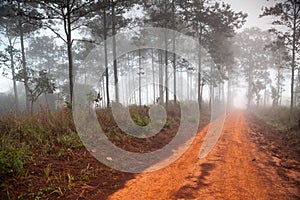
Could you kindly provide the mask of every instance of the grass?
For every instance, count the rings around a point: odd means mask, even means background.
[[[73,122],[72,114],[69,109],[63,109],[52,113],[46,111],[42,111],[32,115],[9,115],[0,119],[0,179],[3,180],[0,184],[0,199],[50,199],[65,198],[71,195],[78,196],[78,191],[94,179],[100,179],[99,184],[103,186],[103,190],[116,190],[122,186],[122,181],[131,176],[116,171],[105,166],[97,161],[88,154],[76,132],[75,126]],[[177,105],[169,105],[168,117],[162,132],[146,139],[136,138],[123,132],[117,125],[114,119],[110,109],[101,109],[97,110],[97,115],[101,126],[110,140],[118,146],[122,148],[135,152],[149,152],[160,148],[168,143],[175,135],[179,126],[180,118],[180,107]],[[151,122],[148,113],[150,107],[144,106],[129,106],[131,116],[136,125],[145,126]],[[202,121],[201,125],[209,121],[207,109],[205,109],[205,113],[201,115]]]
[[[279,107],[271,107],[261,108],[257,109],[254,111],[255,115],[277,130],[282,131],[298,126],[298,121],[300,114],[300,109],[296,107],[290,116],[290,109],[287,107],[281,106],[277,106]]]
[[[72,175],[68,176],[57,171],[53,167],[52,160],[49,164],[46,160],[59,159],[64,160],[72,150],[83,147],[82,143],[76,133],[72,118],[71,111],[64,109],[57,112],[50,113],[45,111],[42,111],[33,115],[23,115],[18,116],[12,114],[6,117],[0,119],[0,179],[5,181],[1,183],[0,188],[7,193],[6,198],[19,199],[45,199],[50,194],[54,194],[62,195],[72,184]],[[23,192],[19,194],[13,195],[15,188],[12,187],[21,187]],[[39,173],[37,178],[35,173]],[[67,181],[65,177],[70,177]],[[0,195],[0,199],[4,197]]]
[[[289,107],[281,106],[277,106],[279,107],[273,107],[259,108],[254,110],[254,115],[276,130],[280,133],[285,135],[285,139],[290,140],[299,141],[300,139],[300,130],[298,126],[298,122],[300,115],[300,108],[294,108],[294,109],[291,115]]]

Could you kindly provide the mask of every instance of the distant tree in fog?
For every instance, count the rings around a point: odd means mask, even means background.
[[[247,104],[248,108],[251,107],[251,102],[254,96],[260,99],[259,92],[264,89],[268,89],[265,87],[261,87],[261,82],[263,83],[267,82],[268,77],[266,74],[262,74],[269,68],[271,64],[270,57],[270,53],[265,48],[266,45],[270,43],[270,33],[262,31],[258,28],[253,28],[247,29],[240,33],[238,33],[234,39],[235,41],[237,60],[238,63],[241,68],[241,70],[244,75],[248,86],[247,91]]]
[[[294,93],[295,71],[297,68],[297,62],[296,58],[300,56],[299,54],[300,42],[300,0],[285,0],[278,2],[273,6],[263,8],[263,12],[260,16],[262,17],[267,16],[274,16],[276,17],[272,24],[280,27],[282,26],[286,27],[283,29],[285,30],[272,28],[270,31],[273,32],[283,39],[285,45],[287,46],[291,56],[291,94],[290,111],[292,112],[294,105]]]
[[[33,105],[42,94],[49,94],[54,92],[56,88],[54,82],[50,79],[47,76],[47,71],[45,70],[41,70],[37,71],[30,69],[25,74],[23,70],[20,70],[16,77],[17,80],[23,82],[25,81],[25,76],[28,80],[28,84],[26,84],[27,89],[29,93],[29,95],[28,96],[31,102],[31,113],[33,113]]]

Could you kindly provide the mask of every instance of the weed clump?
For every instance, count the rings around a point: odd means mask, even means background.
[[[25,150],[22,148],[17,148],[13,147],[9,150],[1,150],[0,153],[0,177],[7,175],[13,174],[14,175],[19,175],[23,173],[24,171],[25,155]]]

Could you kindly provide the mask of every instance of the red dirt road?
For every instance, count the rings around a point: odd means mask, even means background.
[[[206,200],[215,199],[257,199],[261,200],[266,199],[297,199],[299,194],[299,186],[294,184],[290,184],[289,179],[285,179],[278,175],[277,170],[278,166],[264,164],[273,159],[267,152],[260,150],[252,138],[250,129],[242,112],[234,112],[227,116],[221,137],[214,149],[205,159],[198,159],[199,150],[208,127],[205,127],[202,131],[198,133],[193,143],[186,153],[175,162],[163,169],[154,172],[136,175],[134,179],[128,180],[123,188],[110,195],[109,199],[135,200],[150,199],[161,200],[174,199],[202,199]],[[299,180],[299,172],[294,172],[295,178]]]

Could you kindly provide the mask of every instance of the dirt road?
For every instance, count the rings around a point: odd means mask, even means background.
[[[203,199],[207,200],[212,199],[257,199],[261,200],[266,199],[291,199],[296,198],[299,193],[299,188],[295,187],[285,188],[286,184],[289,180],[284,180],[277,174],[274,166],[269,166],[259,167],[271,159],[265,151],[259,151],[257,146],[251,138],[249,129],[242,112],[234,112],[227,116],[223,132],[220,139],[212,152],[204,159],[198,159],[198,153],[207,130],[207,126],[198,134],[189,150],[179,159],[164,169],[150,173],[136,175],[134,179],[128,180],[122,189],[109,196],[109,199],[128,199],[132,200],[151,199]],[[268,173],[263,173],[262,169]]]

